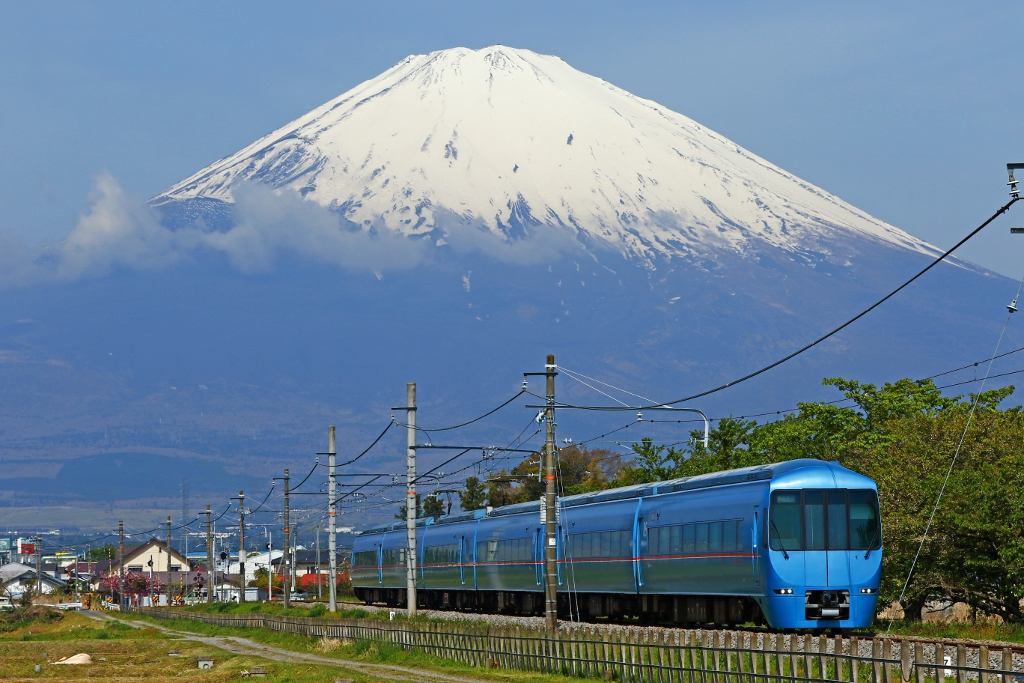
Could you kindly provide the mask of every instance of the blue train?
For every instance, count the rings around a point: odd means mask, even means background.
[[[866,627],[874,617],[880,578],[882,537],[876,485],[872,480],[833,463],[803,459],[560,498],[558,528],[558,607],[563,617],[637,619],[649,624],[734,624],[752,622],[777,628],[836,629]],[[542,527],[539,501],[419,521],[417,532],[417,594],[420,607],[542,615],[544,606]],[[407,531],[404,522],[360,532],[353,545],[352,580],[357,596],[368,604],[405,605]]]

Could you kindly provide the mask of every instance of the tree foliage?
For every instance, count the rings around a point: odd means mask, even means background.
[[[465,479],[464,490],[459,493],[460,502],[460,506],[463,511],[472,511],[480,509],[486,505],[487,495],[486,487],[481,483],[479,477],[471,476]]]

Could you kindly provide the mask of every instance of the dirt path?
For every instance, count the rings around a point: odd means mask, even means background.
[[[149,622],[137,622],[111,616],[107,613],[83,610],[81,614],[98,621],[113,621],[135,628],[153,628],[176,637],[200,643],[239,655],[260,657],[274,661],[289,663],[312,663],[357,671],[367,675],[380,676],[396,680],[418,681],[431,680],[461,683],[493,683],[487,680],[462,677],[446,673],[441,673],[393,665],[355,662],[289,650],[259,643],[246,638],[231,636],[204,636],[188,632],[171,629],[162,625]]]

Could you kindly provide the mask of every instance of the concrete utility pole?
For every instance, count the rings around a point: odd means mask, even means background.
[[[282,578],[284,599],[284,608],[290,607],[290,582],[288,578],[290,575],[290,509],[289,504],[290,500],[289,495],[289,469],[285,467],[284,474],[284,505],[283,514],[284,550],[282,558],[285,564],[285,572]]]
[[[213,592],[215,571],[214,566],[214,557],[213,540],[211,516],[211,509],[208,503],[206,509],[207,545],[207,565],[208,569],[207,578],[207,602],[212,605],[214,596]]]
[[[244,492],[240,489],[239,498],[239,560],[240,590],[239,603],[245,602],[245,561],[246,557],[245,548],[245,521]]]
[[[35,546],[34,548],[36,557],[36,568],[37,572],[36,591],[38,595],[42,596],[42,567],[41,544],[41,536],[37,536]]]
[[[316,561],[317,583],[317,589],[318,599],[322,598],[321,564],[320,527],[319,523],[316,527]]]
[[[407,523],[407,609],[409,618],[415,616],[417,612],[416,559],[416,515],[417,511],[416,494],[416,383],[407,383],[406,421],[407,425],[407,503],[406,507]]]
[[[267,547],[268,549],[268,562],[267,566],[268,572],[268,601],[272,603],[273,595],[273,580],[274,576],[273,567],[273,560],[272,553],[273,549],[272,540],[272,527],[265,527],[265,531],[267,531],[268,541]]]
[[[167,598],[168,606],[171,606],[171,574],[170,576],[171,568],[171,516],[168,514],[167,523],[167,549],[168,553],[167,566],[167,576],[168,580],[167,585]]]
[[[337,597],[336,530],[337,526],[336,519],[336,431],[335,426],[328,426],[328,537],[329,561],[329,610],[332,614],[337,611]],[[318,565],[320,560],[318,547]]]
[[[119,609],[123,610],[125,606],[124,603],[125,599],[124,592],[124,541],[123,520],[119,520],[118,528],[119,540],[118,553],[119,575]]]
[[[556,447],[555,434],[555,384],[556,368],[553,355],[549,354],[545,365],[546,385],[546,400],[545,417],[546,435],[544,453],[545,493],[545,605],[546,627],[552,631],[557,630],[557,589],[556,484],[555,451]]]

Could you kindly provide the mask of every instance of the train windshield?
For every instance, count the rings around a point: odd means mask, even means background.
[[[827,490],[777,491],[772,494],[768,533],[771,549],[780,551],[809,550],[863,550],[879,548],[881,544],[878,504],[875,492],[871,490],[828,489]]]

